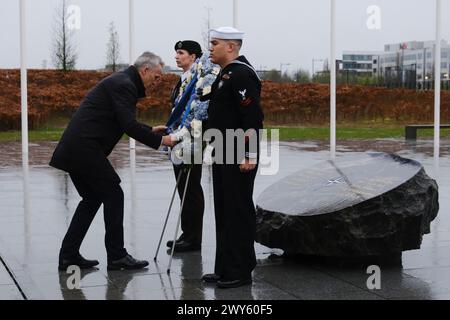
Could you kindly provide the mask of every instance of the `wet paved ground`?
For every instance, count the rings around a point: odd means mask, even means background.
[[[0,262],[0,300],[22,300],[23,298],[18,288],[14,282],[11,276],[6,269],[3,263]]]
[[[367,263],[352,264],[307,260],[286,260],[275,256],[281,252],[255,244],[258,259],[253,285],[234,289],[217,289],[212,285],[205,285],[199,280],[202,274],[212,272],[214,264],[215,242],[211,176],[208,168],[204,168],[202,181],[206,198],[202,252],[175,254],[170,277],[166,273],[169,256],[163,246],[156,264],[153,259],[175,181],[171,167],[166,156],[137,144],[135,174],[130,167],[130,153],[124,140],[110,158],[121,177],[126,199],[125,208],[125,241],[128,251],[136,257],[151,260],[149,269],[138,272],[107,272],[106,267],[106,255],[103,244],[104,228],[101,210],[97,215],[81,249],[83,256],[100,260],[99,269],[82,274],[81,289],[68,290],[68,275],[57,271],[58,249],[79,199],[68,176],[62,172],[46,166],[55,144],[48,141],[30,145],[30,165],[23,170],[19,143],[0,143],[0,256],[14,277],[16,284],[0,260],[0,299],[23,299],[18,287],[28,299],[264,299],[450,299],[450,140],[443,139],[439,167],[433,161],[431,140],[419,140],[417,145],[407,145],[401,140],[345,141],[339,144],[337,157],[344,152],[359,151],[382,151],[391,152],[420,161],[430,176],[437,179],[440,190],[440,211],[436,220],[432,222],[431,234],[425,235],[421,249],[403,252],[401,264],[381,264],[381,290],[369,290],[365,284],[369,276],[366,272]],[[329,158],[328,147],[324,142],[281,143],[279,172],[275,175],[258,175],[254,194],[255,198],[269,185],[291,173]],[[174,208],[163,243],[173,237],[177,212]]]

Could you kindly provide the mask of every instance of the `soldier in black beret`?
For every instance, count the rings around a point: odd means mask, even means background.
[[[200,58],[202,55],[202,50],[200,44],[195,41],[189,40],[185,40],[183,41],[178,41],[175,45],[175,51],[178,53],[179,50],[183,50],[187,52],[190,55],[195,55],[195,57],[194,62],[196,58]]]
[[[201,250],[203,217],[204,211],[204,196],[201,184],[202,164],[196,164],[192,167],[181,217],[181,225],[182,233],[176,242],[174,251],[179,252],[196,251]],[[183,70],[183,73],[172,93],[172,107],[175,107],[175,102],[180,92],[180,87],[186,87],[192,79],[189,71],[196,59],[202,57],[202,51],[201,46],[197,42],[190,40],[178,41],[175,45],[176,56],[175,57],[177,66]],[[180,166],[173,165],[176,180],[181,173],[178,188],[178,192],[181,200],[186,183],[187,175],[187,171],[182,170]],[[173,241],[167,241],[167,247],[171,248],[173,245]]]

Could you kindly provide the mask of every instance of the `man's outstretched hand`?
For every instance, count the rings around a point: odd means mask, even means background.
[[[166,135],[162,137],[162,145],[170,147],[173,147],[179,142],[174,135],[170,134],[171,135]]]
[[[158,134],[162,135],[166,133],[167,127],[168,126],[160,125],[158,126],[152,127],[152,132]]]

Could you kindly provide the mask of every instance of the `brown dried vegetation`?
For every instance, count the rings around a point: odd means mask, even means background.
[[[360,86],[337,86],[337,122],[373,122],[403,124],[408,123],[433,123],[433,103],[434,95],[432,91],[423,92],[404,89],[391,89]],[[52,116],[70,116],[79,106],[84,96],[100,80],[110,73],[91,71],[78,71],[64,72],[53,70],[28,70],[28,79],[29,127],[33,129],[44,123]],[[322,125],[329,122],[329,85],[315,84],[278,83],[263,81],[262,102],[266,120],[274,124]],[[16,129],[20,129],[20,71],[16,70],[0,70],[0,131]],[[138,105],[140,116],[165,119],[170,111],[170,94],[179,77],[172,74],[165,74],[161,84],[150,93],[149,97],[141,100]],[[441,101],[441,122],[450,122],[450,92],[443,91]]]

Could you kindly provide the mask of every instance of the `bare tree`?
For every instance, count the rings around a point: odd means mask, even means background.
[[[68,19],[67,8],[66,0],[62,0],[60,7],[55,10],[54,19],[54,23],[53,32],[54,36],[53,45],[53,55],[52,57],[55,68],[65,71],[74,70],[75,68],[77,57],[75,45],[73,43],[73,39],[74,31],[69,28],[67,23]]]
[[[298,69],[297,72],[294,73],[294,80],[298,83],[310,83],[311,81],[310,72],[304,69]]]
[[[115,27],[114,22],[111,22],[109,26],[109,40],[107,46],[107,50],[106,59],[107,57],[106,69],[112,70],[113,72],[117,71],[120,57],[120,47],[119,42],[118,33]]]
[[[282,77],[280,71],[275,69],[270,69],[272,70],[265,71],[263,76],[262,77],[263,80],[265,80],[277,82],[281,82]]]

